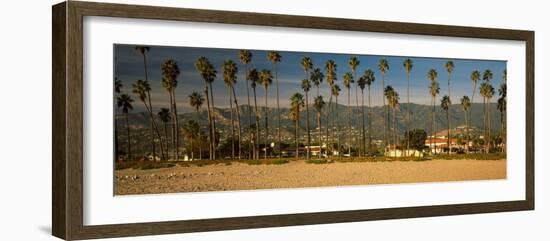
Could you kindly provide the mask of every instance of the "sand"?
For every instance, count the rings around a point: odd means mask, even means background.
[[[506,179],[506,160],[431,160],[427,161],[362,162],[348,163],[310,164],[300,161],[292,161],[288,164],[278,165],[251,165],[240,163],[234,163],[230,165],[221,164],[204,166],[194,166],[184,167],[177,165],[175,167],[149,170],[135,170],[131,169],[117,170],[115,174],[115,195],[168,193],[177,192],[196,192],[283,188],[292,188],[357,185],[432,182],[499,179]]]

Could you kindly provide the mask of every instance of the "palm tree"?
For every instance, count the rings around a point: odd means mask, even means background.
[[[334,60],[329,60],[325,63],[325,67],[327,83],[329,85],[330,95],[327,114],[326,113],[327,119],[326,137],[330,140],[326,143],[332,146],[332,145],[328,142],[333,140],[329,139],[330,120],[330,118],[332,103],[333,94],[332,91],[332,87],[337,79],[336,73],[337,69],[336,71],[337,66]],[[332,134],[331,132],[331,136],[332,138]]]
[[[148,77],[147,58],[147,52],[149,52],[150,48],[151,47],[143,46],[135,46],[134,48],[143,58],[144,68],[145,82],[149,83],[148,82]],[[155,135],[154,130],[154,126],[153,122],[154,122],[152,111],[152,105],[150,95],[150,88],[149,88],[147,97],[149,106],[151,110],[149,114],[150,114],[151,118],[150,123],[151,121],[151,129],[152,145],[152,149],[153,157],[156,158],[156,154],[154,136]],[[164,156],[164,154],[161,155]]]
[[[357,68],[360,64],[360,60],[357,57],[353,56],[349,58],[348,64],[353,74],[353,80],[358,80],[357,73]],[[356,108],[359,108],[359,98],[358,85],[355,85],[355,92]],[[364,141],[363,139],[363,144],[357,146],[364,146]],[[357,136],[358,144],[360,138],[358,137]],[[351,110],[349,119],[351,120]],[[349,126],[351,133],[351,123]],[[349,94],[349,87],[348,89],[348,96]],[[354,81],[350,82],[353,83],[353,82]],[[351,157],[351,152],[350,155]]]
[[[449,97],[450,96],[444,95],[441,100],[441,105],[442,109],[446,111],[447,123],[447,140],[448,154],[452,153],[451,152],[450,129],[450,122],[449,109],[451,105],[451,101]]]
[[[118,139],[119,134],[118,131],[118,127],[116,117],[115,120],[115,127],[114,125],[115,133],[115,151],[116,159],[118,159],[119,148]],[[116,77],[115,78],[115,83],[114,87],[116,95],[116,97],[120,96],[121,92],[121,88],[123,87],[122,80],[121,80]]]
[[[200,121],[200,110],[204,102],[204,98],[202,94],[200,92],[194,91],[188,96],[190,105],[195,109],[197,116],[197,123],[201,122]],[[198,137],[199,143],[199,160],[202,160],[202,140],[200,128],[200,123],[199,125]]]
[[[476,90],[477,84],[477,83],[480,79],[480,72],[477,70],[475,70],[471,73],[470,78],[474,85],[472,96],[472,100],[471,98],[472,103],[474,102],[474,98]]]
[[[369,111],[368,115],[369,141],[368,140],[369,146],[369,150],[371,149],[372,145],[372,119],[371,98],[371,86],[375,81],[375,76],[374,71],[370,70],[372,69],[367,69],[364,73],[363,77],[364,77],[366,86],[367,84],[368,90],[368,103]],[[364,131],[364,124],[363,125],[363,133]],[[364,135],[363,137],[363,144],[364,142]],[[364,117],[364,112],[363,115]],[[364,119],[363,122],[364,123]]]
[[[484,114],[485,126],[484,124],[485,134],[484,138],[486,141],[486,153],[489,153],[490,149],[491,132],[490,121],[490,114],[491,116],[490,107],[490,100],[493,96],[495,93],[495,91],[491,84],[487,81],[483,83],[482,83],[480,87],[480,93],[484,98]]]
[[[351,116],[351,103],[350,88],[352,83],[353,85],[354,81],[354,77],[352,73],[348,72],[344,74],[343,79],[343,84],[346,89],[347,89],[348,105],[348,114],[347,119],[348,117],[348,137],[347,141],[348,147],[348,153],[351,158],[351,138],[352,134],[351,121],[352,117]]]
[[[178,65],[176,61],[172,59],[168,59],[162,63],[161,67],[163,80],[162,81],[163,87],[168,91],[170,98],[170,105],[172,116],[173,126],[172,131],[173,157],[175,160],[179,160],[178,152],[179,144],[179,126],[177,113],[177,109],[175,97],[175,89],[177,86],[177,77],[179,76],[180,72]]]
[[[168,139],[167,125],[171,120],[171,114],[168,108],[161,108],[161,109],[157,114],[159,118],[163,123],[163,127],[165,138]]]
[[[410,115],[411,113],[410,106],[410,97],[409,99],[410,94],[409,89],[410,91],[410,74],[414,65],[413,66],[413,61],[409,58],[408,58],[403,62],[403,66],[405,70],[407,77],[407,122],[406,133],[409,133],[410,129],[410,123],[411,119]],[[407,147],[406,156],[409,156],[410,142],[409,134],[406,135],[407,141],[406,139]]]
[[[316,96],[314,100],[314,108],[316,109],[317,113],[317,124],[319,132],[318,132],[319,152],[318,156],[321,157],[322,153],[322,138],[321,117],[322,111],[326,103],[325,102],[322,96]]]
[[[389,110],[387,106],[386,105],[384,95],[385,83],[384,85],[385,78],[385,74],[389,69],[389,65],[388,61],[384,58],[383,58],[379,60],[378,64],[378,68],[380,72],[382,79],[381,86],[382,84],[382,92],[383,108],[385,108],[385,112],[384,123],[384,146],[388,146],[388,135],[387,131],[389,127],[388,128],[389,116]]]
[[[333,118],[333,123],[332,127],[336,126],[337,138],[337,152],[339,157],[340,155],[340,129],[339,122],[338,120],[334,120],[339,116],[338,113],[338,99],[339,93],[341,90],[338,84],[334,83],[336,84],[333,84],[331,89],[331,93],[335,98],[335,103],[336,109],[335,114],[336,112],[336,118]],[[331,134],[332,136],[332,133],[335,131],[332,131]],[[336,121],[336,125],[335,123]]]
[[[157,135],[161,143],[161,154],[163,160],[164,158],[164,154],[162,142],[162,138],[156,124],[152,110],[152,106],[147,104],[147,99],[151,104],[150,97],[150,92],[151,88],[148,81],[141,80],[137,80],[133,85],[133,93],[137,94],[140,99],[144,105],[149,115],[151,123],[151,136],[152,146],[153,160],[156,160],[155,143],[155,134]]]
[[[486,119],[485,117],[486,125],[486,135],[487,139],[486,144],[486,152],[489,153],[490,149],[491,136],[490,117],[491,113],[490,106],[490,100],[494,94],[495,93],[494,89],[490,83],[490,82],[493,78],[493,74],[491,70],[487,69],[486,69],[483,74],[483,79],[485,82],[485,84],[482,96],[483,95],[485,99],[485,106],[486,104],[485,111],[486,109],[485,113]]]
[[[259,128],[259,113],[258,109],[257,100],[256,87],[259,82],[259,72],[255,69],[251,69],[247,74],[248,79],[251,81],[251,87],[253,91],[254,102],[255,112],[255,138],[254,150],[253,155],[254,153],[254,159],[259,159]]]
[[[296,158],[299,158],[299,131],[300,111],[300,107],[304,107],[304,97],[303,95],[299,93],[295,93],[290,97],[291,103],[290,118],[294,121],[295,125],[295,136],[296,154]],[[308,151],[307,151],[309,154],[309,142],[308,145]]]
[[[385,90],[386,96],[388,100],[388,104],[391,109],[392,109],[393,117],[393,131],[394,151],[394,157],[396,157],[397,151],[396,153],[397,142],[398,144],[397,137],[397,133],[396,122],[397,124],[396,117],[396,113],[399,106],[399,94],[394,90],[392,86],[388,85]]]
[[[301,86],[305,94],[305,98],[306,116],[306,121],[307,139],[306,158],[307,159],[311,158],[310,157],[311,135],[310,137],[310,133],[309,116],[309,106],[308,99],[309,101],[308,93],[311,88],[311,82],[307,78],[302,80]]]
[[[461,103],[462,111],[464,112],[464,116],[466,129],[466,151],[468,155],[469,153],[469,147],[470,137],[468,125],[468,112],[471,106],[471,104],[470,100],[468,96],[463,96],[461,99]]]
[[[200,74],[204,82],[204,93],[206,97],[207,107],[208,120],[209,136],[209,152],[210,160],[216,159],[215,124],[213,113],[212,109],[214,105],[212,91],[212,82],[215,80],[217,72],[213,66],[210,62],[206,57],[199,57],[195,63],[195,67]],[[212,104],[209,103],[212,102]]]
[[[366,76],[367,72],[366,70],[364,75],[358,79],[357,84],[361,90],[361,110],[362,118],[361,139],[361,143],[359,147],[361,150],[358,156],[362,156],[366,151],[365,150],[365,121],[364,100],[364,89],[367,84],[367,80]],[[369,145],[370,147],[370,139],[369,137]],[[369,117],[369,124],[370,122],[370,115]],[[369,131],[369,135],[370,137],[370,129]],[[370,89],[370,84],[369,86],[369,91]],[[370,112],[370,107],[369,110]]]
[[[269,61],[272,63],[275,75],[276,86],[277,106],[277,121],[278,119],[277,128],[277,148],[279,153],[279,157],[281,157],[281,131],[280,133],[281,125],[280,121],[281,119],[279,101],[279,83],[278,78],[277,63],[279,63],[280,62],[282,57],[281,56],[278,52],[274,51],[270,51],[267,56]]]
[[[501,152],[504,152],[506,141],[505,133],[506,133],[504,118],[506,109],[507,101],[507,83],[506,85],[507,77],[507,73],[506,69],[504,69],[502,77],[503,83],[499,86],[499,90],[498,91],[500,96],[497,103],[497,109],[499,110],[500,114],[500,125],[501,129],[500,134],[502,145]]]
[[[268,98],[268,87],[272,84],[273,80],[273,76],[271,72],[271,71],[264,69],[259,73],[259,78],[261,83],[264,88],[265,92],[265,97],[264,120],[265,125],[264,142],[264,158],[267,159],[268,134],[268,106],[267,102]]]
[[[191,156],[191,160],[194,160],[194,140],[200,132],[200,127],[198,123],[194,120],[191,119],[186,122],[185,123],[183,127],[183,131],[185,135],[190,141]]]
[[[313,83],[317,88],[317,96],[320,96],[320,85],[322,84],[324,77],[324,75],[319,68],[316,68],[312,71],[311,76],[311,80]]]
[[[430,148],[434,147],[433,140],[435,136],[436,131],[435,122],[435,105],[436,101],[435,100],[440,91],[440,89],[439,84],[437,80],[438,74],[436,70],[434,69],[430,69],[428,73],[428,79],[430,80],[429,91],[430,94],[432,98],[432,133],[430,143]]]
[[[235,63],[231,60],[225,61],[223,66],[224,80],[229,92],[230,100],[231,121],[232,125],[232,158],[234,158],[234,150],[235,146],[234,139],[234,125],[233,114],[232,101],[234,101],[236,108],[237,117],[238,139],[238,158],[241,159],[241,142],[242,144],[241,135],[240,112],[236,95],[234,85],[237,81],[237,77],[238,69]]]
[[[246,114],[248,118],[247,127],[251,126],[252,122],[251,106],[250,99],[249,89],[248,66],[252,59],[252,55],[251,51],[247,50],[241,50],[239,53],[239,58],[241,62],[241,63],[245,65],[245,69],[244,73],[243,73],[246,84],[247,104],[247,112]],[[253,151],[252,142],[252,138],[253,134],[250,128],[249,131],[249,150],[248,159],[252,158],[252,155],[250,155],[250,151]]]
[[[309,71],[313,68],[313,64],[311,58],[306,56],[301,61],[301,65],[305,75],[305,79],[302,80],[302,84],[301,86],[305,93],[306,101],[305,99],[306,111],[306,122],[307,138],[306,159],[310,159],[310,144],[311,140],[309,122],[309,109],[308,102],[309,100],[308,93],[311,88],[310,76]]]
[[[455,68],[454,63],[454,62],[450,60],[445,63],[445,69],[447,70],[448,76],[448,92],[449,104],[449,108],[451,108],[452,104],[451,86],[450,84],[451,80],[451,76],[454,69]],[[450,118],[448,118],[448,133],[450,133],[450,128],[451,130],[452,126]],[[450,146],[449,147],[450,149]]]
[[[133,100],[130,96],[126,94],[122,94],[121,96],[117,97],[117,105],[119,109],[121,109],[125,116],[125,119],[127,131],[127,151],[128,161],[131,161],[132,157],[131,156],[131,141],[130,130],[128,114],[129,110],[132,110],[133,108],[132,104]]]

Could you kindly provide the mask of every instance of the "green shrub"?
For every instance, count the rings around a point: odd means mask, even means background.
[[[309,159],[311,160],[307,160],[306,163],[313,164],[327,164],[332,163],[335,161],[323,159]]]

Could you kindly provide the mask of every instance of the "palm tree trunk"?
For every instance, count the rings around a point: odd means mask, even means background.
[[[296,157],[298,160],[299,156],[299,122],[300,118],[299,115],[300,111],[298,106],[297,112],[298,112],[297,120],[295,122],[295,135],[296,153]],[[309,153],[309,150],[306,152]],[[308,147],[307,149],[309,149]]]
[[[322,131],[321,120],[321,113],[319,110],[317,113],[317,124],[319,132],[318,131],[318,136],[319,148],[318,157],[321,158],[322,154]]]
[[[328,149],[329,145],[332,152],[332,144],[330,143],[332,140],[332,138],[329,138],[329,133],[330,127],[331,129],[330,120],[331,119],[330,117],[332,110],[331,112],[332,103],[332,99],[333,97],[332,92],[330,95],[328,107],[328,110],[326,114],[327,124],[326,129],[326,133],[327,147],[327,151]],[[327,157],[328,155],[330,153],[327,153]],[[332,133],[330,136],[331,137],[332,137]]]
[[[405,156],[409,157],[410,141],[410,134],[409,136],[410,128],[410,120],[411,122],[410,113],[411,113],[410,106],[410,74],[411,73],[407,72],[407,114],[407,120],[406,135],[407,141],[406,139],[407,145],[407,147]]]
[[[231,159],[235,159],[235,143],[234,124],[233,112],[232,101],[233,96],[232,98],[230,87],[228,86],[229,97],[230,109],[231,128],[231,146],[232,144],[231,153]]]
[[[267,159],[268,134],[268,107],[267,103],[268,95],[268,90],[269,89],[265,88],[265,106],[264,113],[265,111],[264,119],[265,123],[264,144],[264,159]]]
[[[215,106],[214,102],[213,93],[212,83],[210,81],[209,85],[210,89],[210,99],[212,103],[211,106],[212,111],[211,115],[212,129],[212,153],[213,159],[216,159],[216,129],[214,112]]]
[[[203,145],[201,136],[200,119],[200,113],[198,108],[196,109],[197,117],[197,123],[199,123],[198,137],[199,151],[199,160],[202,160],[202,145]]]
[[[362,88],[361,93],[361,101],[362,103],[361,108],[362,118],[361,139],[361,143],[360,147],[362,150],[360,154],[360,156],[361,156],[365,155],[366,151],[365,144],[365,120],[364,101],[364,91]],[[370,129],[369,131],[369,136],[370,134]],[[369,143],[370,141],[370,136],[369,138]],[[369,106],[369,110],[370,112],[370,108]],[[369,103],[370,105],[370,100]],[[370,97],[370,94],[369,95]],[[370,143],[369,144],[370,146]]]
[[[397,137],[396,120],[396,111],[394,107],[393,112],[393,127],[394,149],[394,157],[397,157],[397,151],[396,153],[397,147]]]
[[[364,152],[365,139],[364,128],[364,111],[362,111],[363,124],[362,133],[362,134],[356,137],[357,140],[358,156],[360,156],[363,154],[360,152]],[[360,112],[359,107],[359,96],[357,80],[358,81],[356,74],[356,71],[353,71],[354,79],[356,81],[355,90],[356,109]],[[364,94],[362,89],[362,91],[362,98],[364,98],[363,96]],[[360,149],[363,148],[363,150]],[[351,124],[350,127],[351,129]]]
[[[214,153],[213,145],[214,141],[213,143],[214,138],[212,134],[213,132],[212,128],[211,113],[210,103],[209,98],[210,100],[209,94],[208,87],[205,82],[204,92],[206,97],[207,107],[208,126],[209,136],[209,159],[212,160],[213,160],[213,151]]]
[[[447,121],[448,127],[447,125],[448,133],[448,145],[449,151],[448,149],[448,154],[451,154],[451,143],[450,138],[451,122],[449,114],[449,111],[452,106],[451,89],[450,85],[451,75],[449,71],[448,78],[448,92],[449,102],[450,104],[447,111]]]
[[[382,96],[383,104],[382,108],[384,109],[383,119],[384,123],[384,152],[386,149],[387,144],[388,146],[387,131],[388,126],[387,122],[386,115],[385,117],[387,111],[386,106],[384,92],[385,86],[384,82],[385,76],[386,75],[382,73],[381,75],[382,77],[382,82],[381,80],[382,88]]]
[[[490,150],[492,143],[491,145],[492,140],[491,135],[491,111],[490,98],[487,98],[487,117],[488,115],[487,119],[488,125],[487,123],[488,131],[488,143],[487,152],[490,153],[491,148]]]
[[[260,152],[259,137],[259,113],[257,105],[257,99],[256,90],[257,89],[253,88],[254,99],[255,113],[255,131],[256,129],[255,143],[256,149],[255,147],[254,159],[259,159]]]
[[[277,64],[274,64],[275,74],[276,85],[277,105],[277,145],[278,155],[280,159],[281,157],[281,129],[281,122],[280,124],[281,119],[279,101],[279,85],[277,68]]]
[[[436,130],[435,127],[435,97],[432,97],[432,139],[432,145],[431,143],[433,150],[434,148],[434,154],[437,154],[437,149],[434,142]]]
[[[306,159],[309,159],[310,157],[311,138],[310,130],[309,115],[309,104],[308,91],[305,91],[306,103],[306,120],[307,138],[307,142],[306,155]]]
[[[236,95],[235,90],[233,86],[231,86],[231,89],[233,93],[234,100],[236,107],[237,119],[238,137],[238,159],[241,159],[241,148],[242,138],[241,129],[240,112],[238,102]]]
[[[348,138],[347,136],[348,152],[350,158],[351,156],[351,138],[352,134],[351,121],[351,103],[350,88],[348,88]]]
[[[129,122],[128,113],[125,113],[125,117],[127,132],[127,138],[128,148],[127,146],[128,161],[131,161],[132,157],[131,156],[131,144],[130,129]]]
[[[505,145],[505,137],[504,132],[505,134],[504,119],[504,111],[501,111],[500,114],[500,123],[501,131],[500,129],[501,146],[501,153],[504,153]]]
[[[248,120],[246,128],[247,128],[249,132],[248,149],[248,159],[251,159],[255,148],[253,147],[252,142],[253,135],[251,127],[252,119],[250,97],[249,93],[248,70],[248,64],[249,63],[245,64],[245,74],[244,72],[246,85],[247,103],[247,114]]]
[[[369,134],[368,138],[369,138],[368,142],[368,146],[369,152],[372,147],[372,118],[371,99],[371,87],[372,86],[368,85],[368,108],[369,106],[368,121]],[[365,150],[365,145],[364,134],[363,137],[363,150]],[[364,109],[363,111],[363,119],[364,117]],[[363,134],[364,132],[364,126],[363,128]],[[364,102],[363,104],[363,109],[364,107]],[[363,96],[364,96],[363,92],[362,95]],[[363,122],[364,124],[364,119]]]
[[[171,143],[172,149],[174,149],[175,137],[174,126],[172,122],[171,129]],[[170,113],[172,116],[173,118],[173,100],[173,96],[171,91],[167,91],[169,92],[170,106]],[[176,159],[175,158],[173,151],[172,152],[172,159]]]
[[[153,144],[154,147],[154,139],[155,133],[160,140],[161,154],[162,159],[166,159],[164,157],[164,153],[162,141],[162,137],[159,131],[155,119],[154,121],[154,116],[152,110],[152,106],[147,106],[147,104],[145,101],[143,102],[150,117],[152,128],[153,134],[152,132]],[[154,151],[153,154],[153,160],[156,160],[156,156]],[[150,98],[149,96],[149,103],[151,103]]]
[[[179,160],[179,124],[177,111],[177,107],[175,98],[174,89],[172,89],[173,100],[174,118],[175,136],[175,151],[174,149],[175,157],[176,161]]]
[[[334,119],[337,119],[335,118],[333,118],[333,126],[335,126],[337,131],[336,136],[337,134],[337,154],[339,158],[340,156],[340,138],[341,140],[340,131],[340,126],[338,121]],[[337,117],[339,116],[338,113],[339,108],[338,103],[338,96],[335,96],[335,110],[336,108],[335,115]]]
[[[483,123],[484,141],[484,145],[485,153],[488,153],[487,144],[487,114],[486,107],[487,107],[486,103],[486,99],[487,98],[483,97]]]
[[[466,110],[464,111],[465,117],[466,133],[467,137],[466,138],[466,153],[469,154],[469,147],[470,139],[468,123],[468,110]]]

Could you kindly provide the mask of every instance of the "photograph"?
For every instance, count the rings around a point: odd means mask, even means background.
[[[114,44],[113,102],[115,195],[316,187],[506,179],[506,61],[422,57],[418,56],[390,56],[255,50]]]

